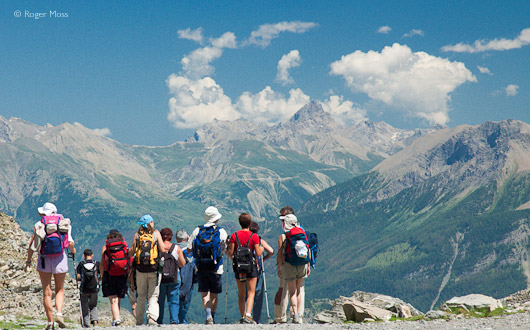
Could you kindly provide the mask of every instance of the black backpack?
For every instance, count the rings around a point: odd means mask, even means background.
[[[87,261],[82,260],[81,263],[82,264],[81,269],[81,284],[80,289],[82,293],[94,293],[99,291],[98,271],[98,267],[97,263],[91,260]]]
[[[172,244],[168,252],[165,252],[162,254],[163,260],[162,274],[161,283],[174,283],[178,281],[179,277],[179,272],[178,263],[172,253],[176,246],[175,244]]]
[[[234,255],[233,259],[235,271],[238,273],[251,273],[254,262],[254,256],[252,251],[249,246],[252,237],[255,233],[251,233],[246,245],[242,246],[238,238],[237,233],[234,233],[237,242],[237,246]]]

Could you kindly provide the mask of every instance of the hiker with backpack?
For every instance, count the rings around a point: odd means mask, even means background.
[[[81,282],[80,289],[80,296],[82,316],[82,327],[98,326],[97,305],[99,287],[100,277],[100,262],[93,260],[94,255],[92,249],[85,249],[83,253],[83,260],[77,265],[76,274],[77,280]]]
[[[278,276],[287,282],[287,284],[293,316],[292,321],[301,325],[302,321],[301,307],[302,301],[301,288],[304,282],[304,278],[308,276],[310,272],[310,266],[311,252],[305,231],[299,226],[297,218],[294,214],[287,214],[283,220],[285,233],[279,236],[278,241],[279,250],[278,248],[277,264]]]
[[[242,229],[232,234],[228,251],[229,257],[233,259],[233,266],[238,292],[238,305],[240,313],[240,323],[256,324],[251,313],[253,308],[258,272],[257,266],[255,258],[261,256],[264,249],[260,244],[258,235],[250,231],[251,218],[250,214],[242,213],[239,217],[239,223]],[[247,297],[245,305],[245,295]]]
[[[264,266],[264,262],[270,258],[274,255],[274,251],[272,247],[263,239],[258,234],[259,232],[259,224],[253,221],[249,227],[250,231],[258,236],[260,241],[260,246],[262,246],[267,254],[257,257],[256,258],[257,265],[258,269],[258,276],[256,286],[254,302],[254,306],[252,310],[252,314],[255,322],[260,324],[264,295],[267,295],[266,289]],[[267,316],[269,316],[267,296],[265,297],[267,304]]]
[[[181,249],[178,245],[171,243],[173,236],[172,230],[168,228],[163,228],[160,232],[165,248],[167,252],[162,253],[163,262],[159,298],[158,297],[159,311],[158,324],[162,324],[164,317],[164,307],[166,299],[167,299],[170,318],[170,324],[178,324],[179,302],[179,291],[181,283],[180,273],[179,269],[184,266],[186,262]]]
[[[203,307],[205,311],[206,320],[205,324],[214,324],[215,317],[218,301],[218,296],[222,291],[223,257],[223,253],[226,248],[226,241],[228,236],[225,230],[216,224],[222,216],[216,207],[210,206],[205,211],[205,224],[194,229],[188,241],[187,250],[193,254],[197,268],[198,291],[201,293]]]
[[[147,321],[149,325],[158,325],[157,321],[159,317],[159,307],[158,300],[161,275],[158,271],[160,257],[162,253],[167,252],[159,231],[155,230],[153,218],[148,213],[140,218],[138,222],[140,226],[135,235],[129,251],[130,255],[134,257],[133,267],[135,268],[137,297],[136,318],[136,325],[143,325],[145,321],[144,317],[147,315]],[[146,313],[146,300],[148,307]]]
[[[274,302],[274,319],[273,324],[283,324],[287,322],[287,312],[289,301],[289,296],[288,292],[287,283],[280,275],[278,289],[275,295]],[[279,218],[281,222],[282,232],[285,232],[285,228],[284,219],[286,215],[291,214],[295,215],[294,210],[291,206],[285,206],[280,209],[280,214]],[[303,317],[304,308],[305,292],[303,284],[300,289],[301,301],[301,305],[298,307],[300,311],[300,316]],[[293,315],[291,313],[291,320],[293,319]]]
[[[184,257],[186,261],[186,265],[180,269],[181,285],[179,291],[179,309],[178,318],[180,324],[188,324],[188,320],[187,316],[191,302],[193,291],[193,284],[196,283],[195,264],[192,252],[188,252],[187,247],[189,236],[185,230],[182,229],[177,231],[176,235],[175,235],[178,246],[182,249]]]
[[[130,270],[130,260],[128,253],[127,244],[122,235],[118,230],[112,228],[107,236],[105,246],[103,246],[101,255],[100,272],[103,274],[102,279],[102,287],[103,297],[108,297],[111,306],[112,318],[113,316],[112,326],[119,326],[121,323],[120,309],[121,301],[127,292],[127,288],[128,274]]]
[[[47,320],[46,329],[54,329],[54,323],[51,281],[53,276],[55,286],[55,303],[56,311],[55,320],[61,329],[66,327],[62,311],[65,299],[64,292],[64,285],[66,274],[68,271],[68,257],[65,249],[69,249],[74,256],[76,252],[73,237],[72,239],[70,220],[57,213],[57,209],[54,204],[47,202],[42,207],[38,207],[38,212],[40,216],[40,221],[35,224],[33,233],[29,243],[26,265],[24,269],[27,272],[32,265],[32,257],[34,252],[38,251],[37,267],[43,290],[43,303]]]

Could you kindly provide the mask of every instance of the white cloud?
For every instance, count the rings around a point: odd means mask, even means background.
[[[480,73],[491,75],[493,75],[489,69],[490,68],[478,66],[476,67],[479,69]]]
[[[527,29],[523,29],[517,37],[513,39],[504,39],[506,38],[497,39],[497,38],[490,41],[484,40],[476,40],[472,45],[463,43],[459,43],[454,45],[449,45],[442,47],[442,50],[448,52],[450,51],[455,52],[461,52],[472,53],[488,51],[492,50],[499,51],[509,50],[513,49],[517,49],[530,44],[530,28],[525,28]]]
[[[108,128],[98,128],[96,129],[92,129],[92,132],[97,135],[109,137],[112,135],[111,130]]]
[[[366,115],[366,111],[362,109],[356,104],[348,100],[344,100],[343,96],[331,95],[328,99],[321,102],[322,106],[325,111],[330,113],[333,117],[341,123],[346,126],[351,126],[351,125],[367,119]]]
[[[289,72],[290,69],[296,67],[300,66],[301,62],[301,58],[298,50],[291,50],[289,53],[282,56],[277,65],[277,70],[276,81],[280,82],[281,84],[286,85],[294,82]]]
[[[514,96],[518,94],[518,92],[519,86],[514,84],[509,84],[505,89],[506,95],[509,96]]]
[[[177,32],[179,36],[180,37],[178,38],[191,40],[200,43],[201,45],[203,41],[202,28],[203,27],[200,27],[192,31],[191,28],[189,28],[182,30],[178,30]]]
[[[303,33],[307,31],[312,28],[317,26],[317,24],[312,22],[303,22],[299,21],[287,22],[286,21],[274,24],[265,24],[260,26],[258,30],[252,31],[250,37],[246,40],[246,44],[255,44],[264,48],[270,44],[271,40],[277,38],[281,32]]]
[[[196,79],[213,74],[215,70],[213,66],[209,64],[214,60],[222,56],[223,52],[223,48],[236,48],[237,46],[236,37],[234,33],[230,32],[226,32],[220,38],[210,38],[210,46],[208,46],[196,49],[182,58],[181,63],[183,69],[186,76],[190,78]]]
[[[194,78],[198,78],[209,75],[213,74],[215,70],[213,66],[210,65],[210,62],[220,57],[223,52],[221,48],[211,47],[202,47],[204,48],[199,48],[193,51],[189,54],[184,56],[181,61],[183,69],[187,76]]]
[[[221,37],[214,39],[210,39],[210,41],[213,47],[218,48],[235,48],[237,47],[236,38],[235,34],[231,32],[225,32]]]
[[[230,98],[224,94],[223,89],[210,77],[194,80],[173,74],[168,77],[166,83],[172,96],[169,101],[169,107],[170,111],[167,117],[170,122],[177,128],[196,128],[215,119],[224,120],[233,120],[241,118],[239,112],[235,111]]]
[[[283,94],[273,91],[270,86],[266,86],[266,88],[256,94],[245,92],[239,97],[235,107],[241,112],[242,117],[251,120],[258,122],[264,122],[273,123],[289,119],[293,114],[310,101],[310,97],[306,95],[299,89],[290,89],[288,99]]]
[[[381,101],[390,106],[402,109],[415,116],[426,119],[432,123],[445,124],[449,121],[448,110],[449,94],[462,84],[468,81],[475,82],[477,78],[460,62],[452,62],[448,60],[430,55],[424,52],[413,52],[408,46],[395,43],[394,45],[385,47],[381,52],[371,51],[366,53],[359,51],[343,56],[340,60],[332,63],[330,74],[344,77],[346,84],[355,91],[363,92],[373,99]]]
[[[424,36],[424,32],[422,30],[418,29],[413,29],[409,32],[404,34],[403,37],[403,38],[412,37],[417,35],[418,36]]]
[[[392,31],[392,28],[388,26],[381,26],[377,31],[377,33],[387,34]]]

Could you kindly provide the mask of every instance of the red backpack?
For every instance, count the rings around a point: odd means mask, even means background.
[[[106,249],[104,257],[104,267],[107,272],[112,276],[119,276],[126,275],[130,267],[130,258],[128,257],[128,253],[127,244],[123,238],[113,238],[106,241]]]

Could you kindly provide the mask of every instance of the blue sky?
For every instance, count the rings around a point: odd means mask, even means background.
[[[167,145],[191,135],[194,129],[213,119],[250,119],[271,123],[287,119],[308,100],[319,100],[341,123],[350,124],[360,120],[385,121],[399,128],[425,127],[434,124],[453,126],[514,118],[530,123],[530,2],[526,1],[237,1],[108,1],[90,0],[46,1],[5,1],[0,1],[0,116],[21,118],[41,125],[48,123],[77,122],[127,144]],[[44,17],[35,20],[36,13],[45,13]]]

